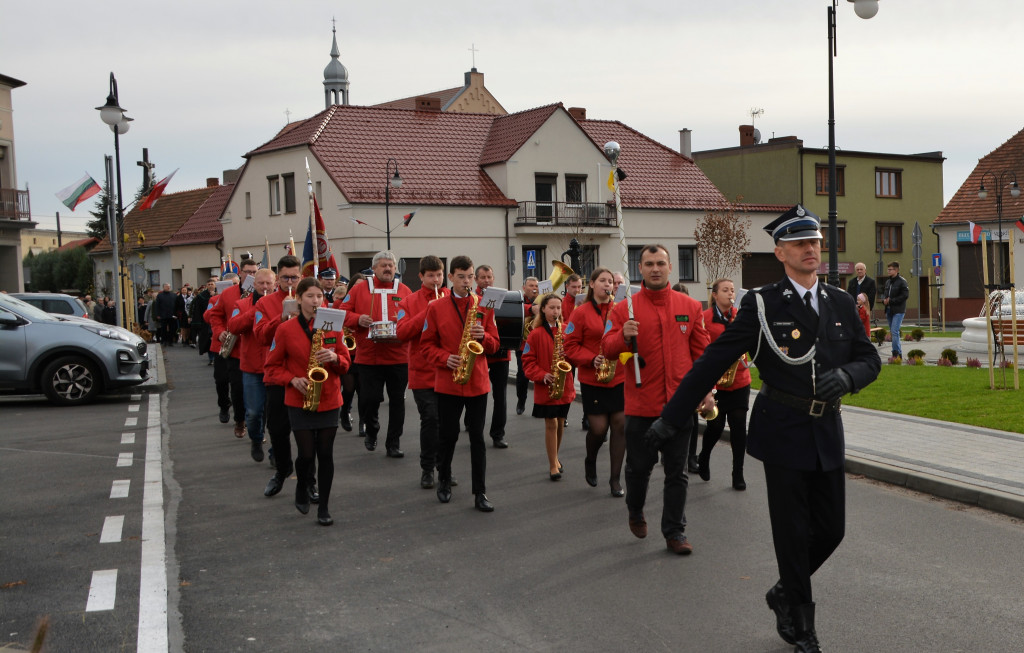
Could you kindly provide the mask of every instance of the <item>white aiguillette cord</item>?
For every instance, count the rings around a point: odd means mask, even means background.
[[[812,361],[816,352],[816,345],[812,345],[809,351],[799,358],[794,358],[783,352],[774,339],[768,327],[763,298],[760,293],[754,293],[757,306],[757,313],[764,341],[766,341],[773,352],[784,362],[790,365],[801,365]],[[762,339],[760,337],[758,341],[758,346],[753,357],[754,362],[756,362],[760,352]],[[816,390],[814,365],[811,365],[812,389]]]
[[[388,322],[388,311],[386,295],[396,292],[397,283],[393,282],[395,287],[388,289],[374,289],[374,277],[371,276],[367,281],[369,290],[372,298],[372,294],[377,294],[381,295],[382,312],[381,313],[381,321]],[[371,320],[372,318],[372,301],[371,303]]]

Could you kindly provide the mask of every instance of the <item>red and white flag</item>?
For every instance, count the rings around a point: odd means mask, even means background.
[[[153,207],[157,201],[163,194],[167,186],[174,175],[177,171],[177,169],[167,177],[155,184],[153,188],[144,200],[139,204],[138,209],[143,210]]]
[[[978,243],[982,232],[982,228],[981,226],[969,221],[969,231],[971,238],[971,243]]]

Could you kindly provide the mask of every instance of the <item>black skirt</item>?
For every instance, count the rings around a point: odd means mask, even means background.
[[[532,416],[536,418],[559,418],[563,419],[567,417],[571,403],[552,405],[541,405],[534,403]]]
[[[339,421],[339,408],[317,412],[310,412],[297,407],[287,406],[290,425],[292,430],[313,430],[329,428],[337,428]]]
[[[585,415],[606,415],[624,411],[624,382],[617,385],[591,385],[580,382],[583,410]]]

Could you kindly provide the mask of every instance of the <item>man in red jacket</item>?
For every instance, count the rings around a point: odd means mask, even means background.
[[[504,449],[509,447],[505,437],[505,428],[507,421],[507,392],[509,367],[511,355],[508,349],[501,348],[496,354],[487,356],[488,369],[493,405],[489,434],[495,448]],[[493,268],[488,265],[479,265],[475,271],[476,294],[481,297],[486,289],[494,285],[494,277]]]
[[[438,464],[438,427],[439,421],[437,396],[434,391],[435,367],[422,353],[421,335],[428,306],[435,301],[447,297],[444,276],[444,265],[437,256],[429,255],[420,259],[419,266],[420,289],[403,300],[399,305],[398,338],[409,343],[409,387],[412,391],[420,417],[420,449],[421,487],[428,490],[434,488],[434,470]]]
[[[395,337],[370,337],[370,329],[374,324],[395,323],[400,301],[411,294],[411,290],[396,279],[397,261],[395,254],[389,251],[380,251],[372,259],[373,276],[352,288],[340,306],[347,311],[344,326],[352,329],[356,338],[359,415],[366,425],[365,448],[370,451],[375,450],[380,427],[378,415],[386,387],[389,400],[389,420],[385,445],[387,456],[391,458],[402,458],[405,454],[400,448],[400,439],[403,430],[405,414],[404,394],[408,381],[408,345]]]
[[[609,358],[630,350],[634,341],[641,368],[639,381],[635,376],[633,360],[626,363],[625,400],[626,428],[626,502],[629,512],[629,529],[639,539],[647,536],[647,525],[643,512],[651,472],[658,459],[658,452],[647,448],[643,438],[649,426],[659,417],[662,408],[672,396],[680,381],[710,342],[703,320],[703,307],[699,302],[669,288],[672,268],[668,251],[663,245],[648,245],[643,248],[639,265],[644,287],[632,297],[634,318],[629,320],[627,301],[618,302],[611,314],[611,327],[602,340],[605,355]],[[688,450],[688,438],[676,438],[661,448],[665,477],[661,529],[669,551],[684,555],[691,553],[692,549],[684,534],[686,524],[684,511],[688,478],[685,469]],[[710,409],[714,402],[710,392],[705,398],[702,408]]]
[[[485,494],[486,448],[483,438],[483,430],[486,419],[486,400],[490,387],[486,354],[493,354],[499,349],[499,338],[492,310],[478,308],[474,312],[472,299],[473,263],[469,257],[460,255],[452,259],[449,277],[452,287],[450,296],[428,306],[421,339],[422,354],[435,368],[434,385],[438,400],[439,422],[439,471],[437,497],[443,504],[451,501],[451,466],[459,434],[462,411],[466,411],[466,423],[471,446],[472,490],[475,497],[475,508],[483,512],[492,512],[494,507]],[[469,338],[482,344],[483,354],[474,358],[468,381],[462,385],[453,380],[453,372],[463,363],[462,348],[467,318],[471,323]]]
[[[236,303],[241,299],[249,296],[249,291],[241,291],[241,285],[245,283],[247,277],[255,274],[259,267],[256,261],[250,258],[241,260],[239,268],[239,284],[226,289],[216,307],[205,316],[212,329],[212,337],[220,341],[223,345],[228,336],[227,322],[234,313]],[[234,435],[240,438],[245,436],[245,414],[243,382],[240,366],[240,347],[235,346],[226,362],[232,393],[232,401],[235,422]],[[226,410],[221,410],[221,421],[226,422]]]

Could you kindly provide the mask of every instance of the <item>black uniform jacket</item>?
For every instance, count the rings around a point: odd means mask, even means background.
[[[778,390],[800,398],[813,397],[812,362],[817,372],[840,367],[850,375],[856,392],[873,381],[879,375],[881,363],[876,349],[867,338],[850,295],[841,289],[818,283],[819,319],[817,329],[813,329],[814,319],[787,278],[782,281],[748,292],[743,298],[737,316],[720,337],[708,347],[681,382],[662,414],[664,419],[678,428],[689,428],[694,410],[727,368],[746,351],[753,355],[762,382]],[[748,431],[748,451],[754,457],[767,463],[798,470],[832,470],[843,466],[845,448],[841,418],[838,412],[830,410],[819,417],[767,398],[760,392],[755,400]],[[757,312],[756,295],[763,297],[768,329],[782,352],[790,358],[800,358],[816,345],[814,360],[792,366],[772,349],[762,334]]]

